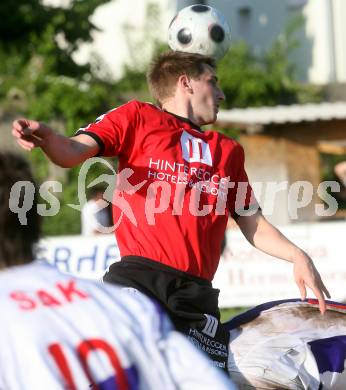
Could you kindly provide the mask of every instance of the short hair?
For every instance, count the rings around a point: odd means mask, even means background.
[[[0,152],[0,268],[8,267],[28,263],[34,259],[34,244],[38,241],[40,234],[40,226],[41,224],[40,217],[37,212],[37,195],[36,186],[28,162],[22,157],[11,152]],[[10,196],[13,185],[19,181],[29,181],[34,184],[35,190],[33,206],[26,214],[27,224],[25,225],[21,223],[17,214],[10,210]],[[17,197],[19,205],[23,202],[26,187],[22,187]]]
[[[149,68],[147,75],[147,80],[151,94],[158,104],[162,105],[163,101],[173,95],[175,91],[177,82],[180,76],[184,74],[191,78],[196,79],[204,72],[204,65],[208,65],[215,69],[216,69],[216,64],[213,58],[198,54],[173,51],[169,51],[160,55],[154,59]]]
[[[103,197],[106,190],[106,186],[102,184],[97,184],[99,185],[92,186],[87,192],[87,199],[90,200],[97,198],[100,194],[101,194]]]

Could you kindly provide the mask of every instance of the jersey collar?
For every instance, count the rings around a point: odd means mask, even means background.
[[[200,126],[199,126],[194,123],[189,119],[175,114],[166,110],[163,109],[164,112],[168,114],[173,115],[175,117],[179,120],[184,122],[188,124],[194,129],[200,132],[204,132],[203,131]]]

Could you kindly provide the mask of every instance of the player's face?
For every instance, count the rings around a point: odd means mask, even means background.
[[[220,102],[225,99],[224,95],[218,84],[218,80],[216,76],[213,68],[206,64],[204,66],[204,71],[198,79],[191,79],[190,81],[193,92],[191,102],[195,120],[199,126],[212,123],[216,121],[217,115],[219,108]]]

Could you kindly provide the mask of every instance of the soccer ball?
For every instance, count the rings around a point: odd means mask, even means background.
[[[193,53],[197,53],[215,58],[216,60],[220,60],[226,53],[230,46],[230,42],[231,38],[229,25],[221,13],[216,9],[207,5],[195,4],[182,9],[173,19],[170,24],[168,30],[168,44],[173,51],[180,51]]]

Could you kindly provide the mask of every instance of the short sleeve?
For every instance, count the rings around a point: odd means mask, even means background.
[[[229,193],[228,199],[229,205],[229,210],[233,218],[237,218],[241,215],[246,215],[250,210],[251,212],[255,209],[259,209],[259,205],[255,197],[253,190],[251,186],[244,166],[245,160],[245,156],[243,148],[240,144],[237,143],[232,151],[231,165],[233,167],[232,171],[232,175],[230,179],[232,184],[232,187]]]
[[[92,137],[100,145],[100,151],[98,155],[107,157],[111,157],[123,154],[126,155],[131,151],[135,137],[135,133],[139,122],[139,103],[136,101],[131,101],[100,116],[92,123],[79,129],[75,134],[86,134]]]

